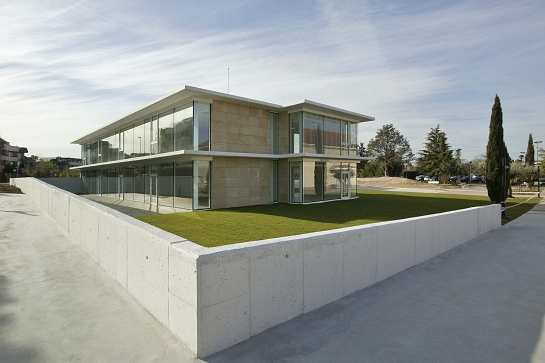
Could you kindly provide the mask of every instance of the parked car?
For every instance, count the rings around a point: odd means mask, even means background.
[[[427,179],[428,183],[430,181],[438,181],[438,177],[434,176],[428,177],[428,181]]]
[[[415,180],[418,181],[422,181],[420,182],[424,181],[424,177],[426,176],[423,175],[420,175],[416,176]]]
[[[468,176],[461,176],[460,180],[462,181],[460,182],[469,183],[470,181],[470,177]]]
[[[458,180],[458,178],[462,177],[460,176],[450,176],[449,178],[449,182],[457,182]]]
[[[486,183],[486,177],[484,176],[482,176],[482,180],[481,178],[482,183]]]
[[[426,182],[429,181],[429,176],[424,176],[424,179],[422,179]]]
[[[476,174],[471,176],[471,182],[474,183],[482,182],[482,175]]]

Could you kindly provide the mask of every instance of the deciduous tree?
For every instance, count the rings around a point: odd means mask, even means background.
[[[376,157],[378,161],[384,161],[384,176],[400,176],[403,169],[403,165],[410,163],[414,158],[409,142],[399,131],[394,128],[392,124],[388,124],[379,129],[375,137],[369,141],[367,149],[367,155]]]

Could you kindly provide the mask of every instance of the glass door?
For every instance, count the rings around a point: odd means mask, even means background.
[[[341,173],[341,199],[346,199],[350,198],[350,184],[349,171],[344,169]]]
[[[150,177],[150,184],[149,195],[150,205],[155,206],[157,205],[157,174],[151,174]]]

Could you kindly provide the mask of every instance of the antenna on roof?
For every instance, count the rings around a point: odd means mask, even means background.
[[[229,67],[228,69],[228,95],[229,93]]]

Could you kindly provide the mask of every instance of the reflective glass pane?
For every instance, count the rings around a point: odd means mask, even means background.
[[[210,137],[210,105],[205,103],[194,102],[194,116],[196,120],[195,125],[195,135],[194,139],[198,141],[198,148],[194,148],[202,151],[209,151],[210,149],[209,141]]]
[[[341,121],[341,155],[348,155],[349,143],[348,145],[349,140],[348,139],[349,133],[348,122],[344,121]]]
[[[274,203],[278,202],[278,161],[276,160],[271,160],[270,165],[271,170],[270,172],[271,176],[270,185],[270,203]]]
[[[146,193],[146,183],[147,175],[145,172],[145,168],[142,164],[141,166],[134,166],[134,201],[145,203],[146,199],[145,197]],[[149,189],[149,184],[148,187]]]
[[[357,139],[357,124],[355,123],[349,123],[349,155],[353,156],[357,156],[357,146],[358,148]]]
[[[290,153],[302,153],[302,112],[296,112],[290,114]]]
[[[301,186],[302,188],[301,177],[301,162],[290,162],[290,203],[302,203],[302,193]]]
[[[314,153],[319,154],[323,153],[323,116],[318,115],[306,112],[303,112],[303,152],[308,153]]]
[[[134,200],[135,185],[134,176],[134,167],[130,166],[129,167],[123,168],[123,185],[124,199],[127,200]]]
[[[123,158],[125,159],[135,157],[134,150],[134,129],[132,125],[130,127],[125,129],[123,132],[123,154],[124,152]]]
[[[117,160],[118,152],[117,143],[118,135],[114,134],[109,136],[108,141],[109,139],[109,154],[108,161],[115,161]]]
[[[162,164],[159,164],[158,169],[157,183],[158,191],[158,205],[168,206],[173,207],[173,187],[174,189],[173,180],[173,173],[174,175],[173,163],[166,163]]]
[[[149,138],[149,118],[143,122],[134,126],[133,136],[134,144],[133,143],[134,154],[136,157],[141,156],[149,155],[149,147],[150,143]],[[147,139],[145,138],[147,134]]]
[[[171,110],[166,112],[159,115],[158,126],[159,140],[158,138],[159,146],[159,153],[163,153],[170,152],[174,150],[174,139],[173,116],[173,111]]]
[[[340,199],[341,195],[340,183],[341,175],[341,164],[333,162],[325,162],[325,168],[324,173],[325,181],[324,200],[333,200]]]
[[[150,122],[150,144],[150,154],[157,154],[158,152],[158,121],[156,116],[153,116]]]
[[[179,107],[174,110],[174,134],[175,150],[193,150],[193,107],[191,102],[186,105]]]
[[[105,162],[109,161],[109,156],[110,150],[109,143],[109,139],[110,138],[106,137],[102,139],[100,143],[100,149],[99,158],[100,156],[99,162]]]
[[[189,162],[179,162],[174,164],[175,168],[174,185],[174,207],[177,208],[187,209],[192,210],[192,196],[193,188],[192,184],[193,176],[193,164],[190,160]]]
[[[210,186],[209,182],[210,166],[210,161],[194,161],[194,175],[193,186],[194,190],[193,195],[194,209],[205,209],[210,208]]]
[[[323,200],[324,185],[323,172],[323,163],[319,162],[303,162],[303,194],[304,192],[303,202],[306,203],[321,201]]]
[[[340,155],[341,131],[341,122],[339,119],[335,119],[327,117],[324,117],[324,136],[323,134],[324,142],[324,154],[329,154]]]

